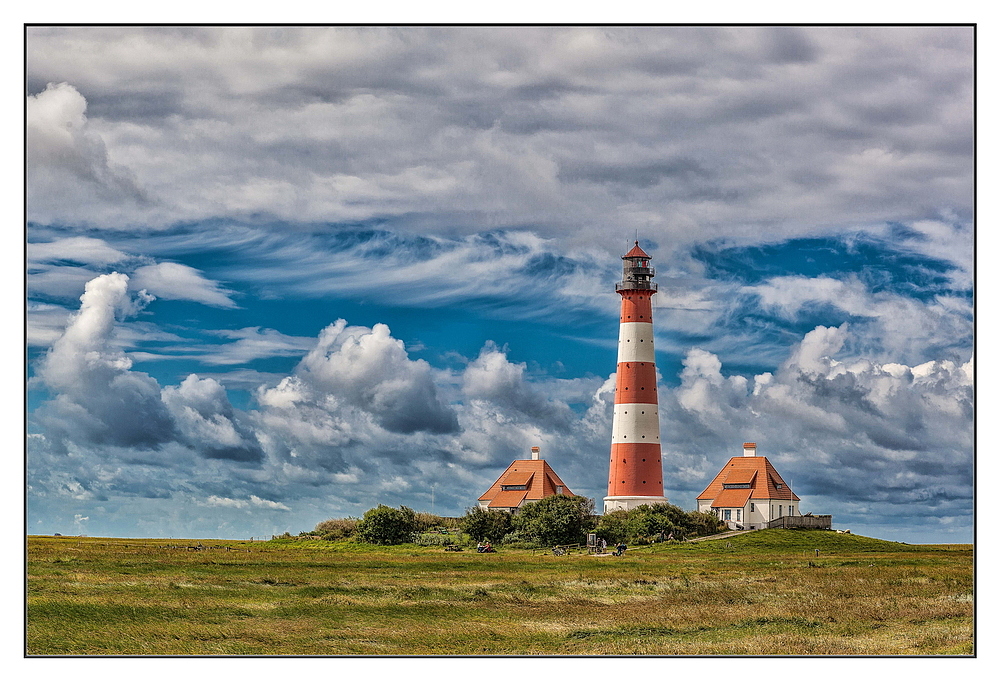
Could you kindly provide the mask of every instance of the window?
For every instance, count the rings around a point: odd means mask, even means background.
[[[750,483],[740,483],[738,484],[724,484],[724,489],[750,489]]]
[[[736,521],[742,521],[742,509],[737,509],[736,512]]]
[[[518,491],[527,489],[527,485],[502,485],[501,488],[505,491]]]
[[[755,511],[755,507],[753,502],[750,503],[750,508],[749,510],[751,513]]]
[[[778,515],[779,517],[783,516],[783,507],[784,506],[780,505],[778,507]]]
[[[556,494],[561,495],[563,494],[563,486],[556,486]]]
[[[731,514],[732,510],[730,509],[725,509],[723,513],[723,520],[731,520]]]

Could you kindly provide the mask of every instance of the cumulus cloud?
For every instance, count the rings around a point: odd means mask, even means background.
[[[462,377],[463,393],[472,400],[486,400],[501,408],[514,411],[536,423],[560,430],[569,428],[573,414],[566,404],[546,397],[526,380],[525,373],[527,367],[525,363],[511,363],[504,352],[491,342],[484,347],[477,358],[466,367]]]
[[[86,115],[87,101],[73,85],[62,82],[48,84],[44,90],[27,98],[27,148],[28,199],[34,219],[53,220],[68,217],[68,210],[79,210],[88,205],[92,207],[117,203],[135,206],[149,203],[146,194],[138,186],[132,173],[125,168],[111,161],[104,140],[90,126]]]
[[[452,409],[441,401],[437,393],[430,366],[425,360],[410,360],[401,340],[392,337],[386,324],[376,324],[373,328],[349,327],[345,320],[339,320],[323,330],[314,349],[305,356],[296,369],[297,376],[314,388],[329,393],[366,412],[386,430],[404,433],[423,431],[434,433],[447,433],[457,429],[457,420]]]
[[[39,364],[38,377],[57,396],[42,408],[43,420],[65,439],[125,446],[154,447],[173,436],[173,422],[159,398],[160,389],[157,382],[147,374],[131,370],[131,361],[122,351],[111,344],[116,315],[132,314],[149,300],[148,296],[129,297],[127,290],[128,276],[118,273],[100,276],[87,283],[79,311],[72,316],[65,330]]]
[[[222,385],[213,378],[200,378],[192,373],[177,387],[167,386],[162,391],[162,400],[172,414],[182,438],[188,445],[210,457],[239,460],[259,460],[262,452],[255,436],[248,426],[239,421]]]
[[[160,388],[159,383],[147,374],[132,369],[132,361],[116,342],[117,318],[136,313],[153,298],[143,290],[130,297],[128,276],[117,272],[97,277],[87,283],[79,310],[71,315],[65,328],[38,363],[37,378],[54,396],[35,413],[38,419],[48,428],[56,443],[83,445],[89,444],[150,449],[178,440],[208,457],[252,461],[260,459],[261,450],[251,430],[237,416],[222,385],[214,379],[189,375],[179,386]]]
[[[170,300],[189,300],[220,308],[233,308],[237,307],[230,297],[231,292],[221,287],[219,283],[205,278],[198,270],[179,263],[162,262],[137,268],[132,275],[132,285],[137,289],[144,289],[160,298]]]
[[[973,389],[971,362],[933,361],[912,367],[897,363],[878,364],[862,358],[841,357],[851,334],[847,324],[839,327],[818,327],[806,334],[778,370],[747,378],[737,375],[726,376],[717,357],[695,348],[687,354],[679,388],[661,398],[665,453],[666,477],[692,482],[692,489],[738,450],[738,443],[749,439],[788,476],[794,476],[800,495],[814,495],[829,505],[839,499],[905,505],[919,501],[934,506],[939,511],[952,509],[965,513],[971,490]]]

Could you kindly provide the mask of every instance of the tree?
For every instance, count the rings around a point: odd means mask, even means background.
[[[359,541],[379,545],[393,545],[412,541],[416,528],[415,511],[404,506],[396,509],[381,504],[377,507],[366,511],[362,518],[358,523],[356,536]]]
[[[585,533],[590,528],[590,520],[593,510],[593,500],[580,496],[554,495],[542,499],[537,502],[525,504],[517,512],[512,519],[515,530],[520,536],[530,541],[543,545],[573,544],[583,542]]]
[[[512,523],[511,514],[505,511],[489,510],[475,506],[468,509],[459,522],[459,526],[462,531],[478,542],[489,540],[493,543],[500,543],[505,535],[512,531]]]

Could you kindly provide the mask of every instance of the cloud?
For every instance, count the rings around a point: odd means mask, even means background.
[[[213,379],[190,375],[178,386],[161,388],[156,380],[145,373],[132,370],[132,361],[116,343],[116,317],[134,314],[153,298],[142,291],[134,298],[128,294],[129,277],[116,272],[96,277],[87,283],[79,311],[71,315],[65,328],[38,363],[37,378],[55,396],[34,413],[56,442],[64,446],[88,444],[153,449],[178,440],[208,457],[252,461],[260,460],[261,450],[251,430],[237,416],[222,385]]]
[[[478,357],[467,366],[462,376],[462,388],[464,395],[473,400],[484,400],[509,411],[514,411],[530,421],[560,430],[569,429],[572,419],[572,413],[566,404],[548,398],[525,380],[526,363],[510,363],[505,354],[490,341],[481,351]]]
[[[35,219],[57,220],[68,215],[66,208],[77,210],[85,207],[106,206],[110,203],[135,206],[148,204],[148,198],[128,169],[111,162],[104,140],[90,127],[86,114],[87,101],[73,85],[63,82],[48,84],[44,90],[27,98],[27,151],[28,201]]]
[[[215,365],[242,364],[261,358],[296,356],[312,347],[316,341],[307,337],[288,336],[273,329],[262,329],[258,327],[248,327],[236,330],[219,330],[208,333],[227,338],[233,338],[237,340],[230,344],[215,344],[204,348],[205,352],[197,357],[204,362]]]
[[[743,440],[757,441],[760,454],[769,456],[786,478],[794,477],[800,495],[817,496],[834,506],[837,500],[870,501],[903,506],[923,501],[942,514],[950,509],[966,513],[965,504],[971,495],[972,421],[973,405],[971,360],[962,365],[949,361],[934,361],[912,367],[897,363],[880,364],[842,354],[850,339],[850,329],[845,325],[838,327],[819,326],[805,335],[775,373],[764,373],[750,378],[724,374],[717,356],[693,348],[685,359],[681,385],[674,392],[660,394],[667,480],[691,481],[692,490],[737,450]],[[842,507],[827,511],[844,514]]]
[[[144,373],[131,370],[131,362],[124,353],[111,344],[116,314],[132,314],[148,301],[148,297],[130,298],[127,293],[128,276],[118,273],[100,276],[87,283],[79,311],[72,316],[65,330],[39,364],[38,377],[57,396],[41,408],[41,417],[62,439],[136,447],[155,447],[173,436],[173,424],[159,397],[160,389],[156,381]]]
[[[58,101],[73,112],[44,119],[84,121],[91,137],[99,130],[103,156],[72,135],[60,148],[73,150],[82,168],[101,169],[100,158],[117,158],[161,204],[82,203],[91,224],[160,224],[222,216],[269,216],[289,221],[330,222],[386,221],[407,230],[469,233],[496,227],[533,226],[547,237],[573,229],[566,242],[610,247],[637,229],[656,241],[686,243],[694,236],[747,239],[859,228],[889,220],[939,220],[949,212],[971,219],[973,51],[971,27],[381,27],[35,28],[27,33],[28,84],[36,99]],[[55,187],[34,183],[28,216],[49,221],[66,211],[55,203]],[[76,184],[94,184],[93,178],[120,177],[90,170]],[[87,94],[92,119],[84,120],[80,92]]]
[[[874,291],[854,277],[843,280],[825,276],[814,277],[788,276],[772,278],[761,284],[742,288],[743,293],[758,296],[763,306],[790,319],[809,314],[816,305],[828,306],[856,319],[851,321],[858,334],[864,334],[866,346],[879,357],[899,359],[912,362],[920,362],[929,357],[948,357],[957,361],[971,346],[972,301],[960,293],[934,295],[927,301],[889,291]]]
[[[262,451],[252,430],[238,420],[224,388],[217,380],[209,378],[203,379],[192,373],[179,386],[162,388],[162,400],[173,415],[182,439],[188,445],[209,457],[247,461],[256,461],[262,457]]]
[[[286,511],[290,511],[290,508],[281,503],[260,498],[255,495],[251,495],[247,500],[227,498],[212,495],[205,499],[206,506],[229,507],[240,509],[245,509],[253,507]]]
[[[446,478],[456,483],[448,493],[438,489],[437,504],[465,508],[512,459],[528,457],[528,448],[535,444],[575,492],[602,497],[615,378],[554,379],[510,360],[505,351],[490,343],[460,372],[436,371],[410,358],[385,326],[359,327],[339,321],[326,329],[294,372],[255,391],[256,406],[249,414],[233,409],[220,381],[194,375],[162,390],[162,401],[174,423],[174,434],[154,456],[141,457],[141,446],[101,443],[78,430],[61,431],[45,418],[40,423],[75,453],[71,467],[52,465],[60,455],[46,435],[31,439],[31,477],[34,493],[50,500],[113,501],[137,495],[149,500],[193,494],[201,506],[262,514],[303,509],[322,515],[314,505],[336,505],[341,512],[357,514],[379,502],[427,508],[430,483]],[[727,372],[717,355],[694,347],[685,356],[676,389],[663,385],[660,392],[661,435],[668,497],[689,508],[694,497],[743,440],[754,440],[816,513],[831,512],[854,527],[865,519],[864,507],[892,516],[917,503],[937,514],[964,519],[971,488],[972,365],[943,360],[918,364],[878,363],[852,354],[852,328],[820,326],[803,335],[774,371],[750,376]],[[419,409],[428,410],[427,395],[439,396],[430,419],[453,420],[448,429],[389,428],[418,423],[411,401],[386,401],[387,394],[426,398]],[[106,293],[102,310],[114,309],[128,290],[120,275],[93,284],[85,309],[93,308],[98,290]],[[439,397],[447,394],[458,398],[446,405]]]
[[[145,289],[159,298],[170,300],[188,300],[219,308],[234,308],[238,307],[229,296],[232,292],[225,290],[216,282],[205,278],[198,270],[179,263],[162,262],[137,268],[132,275],[132,286],[137,289]]]
[[[356,514],[375,503],[427,505],[431,480],[454,482],[436,501],[459,511],[515,457],[537,444],[575,491],[602,496],[613,399],[613,361],[617,258],[637,234],[656,261],[660,291],[655,312],[663,437],[672,500],[691,499],[742,439],[754,439],[811,499],[857,517],[900,518],[898,500],[949,518],[967,519],[972,352],[974,31],[967,27],[76,27],[31,27],[26,34],[29,336],[32,353],[29,473],[33,496],[69,524],[80,511],[96,521],[141,516],[149,533],[184,527],[253,531],[252,522],[311,524],[334,509]],[[212,305],[217,325],[181,317],[180,306],[150,304],[148,295]],[[333,325],[317,338],[293,335],[326,324],[322,308],[353,319],[360,304],[368,326]],[[291,512],[253,504],[253,498],[285,505]],[[248,506],[206,506],[211,497]]]
[[[56,305],[37,303],[29,301],[27,305],[26,334],[26,342],[29,347],[48,347],[60,337],[71,314],[69,310]]]
[[[119,262],[130,258],[127,254],[111,246],[104,240],[95,238],[78,236],[54,240],[50,242],[28,242],[27,247],[27,255],[29,267],[39,263],[65,260],[92,265],[107,265]]]
[[[313,388],[329,393],[370,414],[375,421],[388,430],[403,433],[422,431],[433,433],[447,433],[458,428],[453,410],[439,400],[430,367],[426,361],[409,359],[402,342],[391,337],[389,329],[385,324],[377,324],[372,328],[348,327],[346,321],[339,320],[321,331],[316,347],[303,358],[296,370],[296,375]]]

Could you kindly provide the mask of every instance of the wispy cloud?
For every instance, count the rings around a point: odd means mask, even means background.
[[[216,282],[206,279],[198,270],[182,264],[163,262],[137,268],[132,275],[131,284],[137,290],[145,289],[159,298],[170,300],[186,300],[199,302],[211,306],[225,308],[238,307],[230,297],[231,291],[226,290]]]

